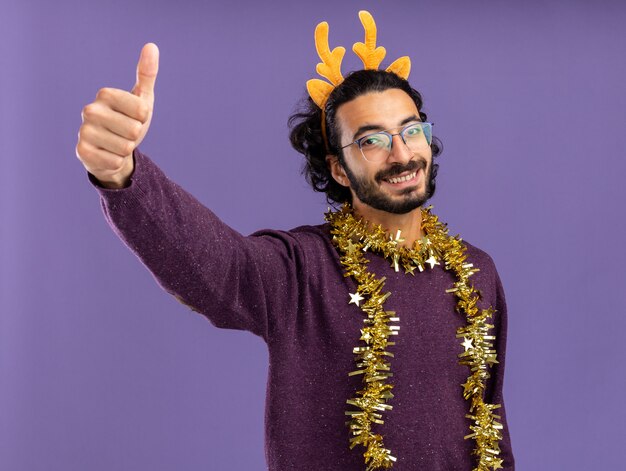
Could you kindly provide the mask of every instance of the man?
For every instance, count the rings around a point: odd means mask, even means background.
[[[362,11],[368,50],[354,46],[367,67],[342,78],[334,51],[329,51],[323,23],[316,31],[316,40],[330,84],[309,82],[309,109],[290,118],[292,145],[305,155],[307,179],[332,202],[349,203],[340,210],[328,214],[325,226],[305,226],[288,231],[262,231],[244,238],[162,173],[138,148],[151,123],[159,51],[153,43],[143,47],[137,69],[137,83],[131,92],[101,88],[94,102],[84,107],[77,152],[101,198],[107,221],[157,278],[162,287],[219,327],[249,330],[267,341],[270,359],[266,419],[267,462],[271,470],[356,470],[369,469],[428,470],[515,469],[502,398],[506,333],[506,307],[502,286],[493,262],[485,252],[449,236],[446,229],[423,205],[434,193],[437,164],[433,160],[440,150],[422,107],[421,95],[406,82],[407,62],[390,65],[392,71],[378,70],[372,17]]]

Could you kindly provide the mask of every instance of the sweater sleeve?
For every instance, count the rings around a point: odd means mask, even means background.
[[[129,187],[118,189],[106,189],[89,173],[89,179],[99,193],[101,205],[106,219],[113,230],[150,271],[162,288],[195,311],[204,315],[217,327],[248,330],[267,340],[273,325],[273,313],[295,312],[298,298],[296,276],[301,254],[297,242],[290,233],[279,231],[264,231],[262,235],[244,237],[218,219],[216,215],[178,185],[167,178],[154,162],[139,151],[134,150],[135,168]]]
[[[495,343],[498,363],[494,364],[491,371],[491,377],[486,391],[485,400],[488,403],[501,405],[502,407],[493,412],[501,416],[500,422],[503,424],[502,440],[500,442],[500,447],[503,470],[510,471],[514,471],[515,465],[509,430],[507,422],[503,394],[503,386],[505,365],[507,330],[507,310],[506,301],[502,284],[494,265],[496,301],[493,305],[496,311],[493,324],[496,338]]]

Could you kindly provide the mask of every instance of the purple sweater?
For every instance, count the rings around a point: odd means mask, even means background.
[[[269,371],[265,420],[266,458],[270,470],[360,471],[365,469],[361,445],[349,450],[349,433],[344,412],[350,408],[345,402],[360,388],[361,376],[347,376],[356,368],[352,348],[358,345],[364,315],[358,307],[349,303],[349,292],[355,293],[355,281],[345,277],[326,225],[299,227],[289,231],[263,230],[246,237],[231,229],[187,192],[166,177],[148,157],[135,150],[135,171],[128,188],[113,190],[101,188],[90,174],[89,178],[99,192],[106,219],[116,233],[153,274],[163,288],[218,327],[247,330],[265,339],[269,352]],[[455,296],[445,292],[454,282],[453,276],[438,266],[413,276],[394,272],[384,258],[371,254],[370,271],[387,278],[385,290],[392,293],[384,306],[399,315],[401,330],[390,350],[396,355],[391,361],[395,397],[389,401],[394,409],[385,413],[382,429],[385,444],[398,459],[393,470],[468,471],[474,469],[473,440],[462,438],[469,433],[468,402],[463,399],[461,384],[467,380],[468,367],[459,365],[457,355],[464,350],[454,332],[466,322],[455,310]],[[499,410],[504,426],[501,454],[505,470],[515,469],[502,394],[505,359],[507,314],[503,288],[491,257],[468,243],[468,259],[481,270],[471,280],[482,293],[481,308],[493,306],[498,364],[492,368],[485,401],[503,405]]]

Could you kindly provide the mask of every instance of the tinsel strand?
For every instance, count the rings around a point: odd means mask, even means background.
[[[488,368],[497,362],[493,342],[496,338],[488,333],[494,326],[486,322],[496,312],[491,308],[482,310],[477,307],[481,295],[468,280],[479,270],[466,260],[466,248],[459,237],[449,237],[447,228],[431,211],[431,207],[422,210],[422,228],[426,236],[410,248],[400,245],[402,241],[400,230],[392,237],[379,225],[372,228],[363,220],[355,217],[350,205],[346,204],[340,211],[326,213],[326,219],[330,224],[334,244],[339,250],[346,277],[351,277],[357,282],[357,293],[350,293],[350,303],[356,304],[366,314],[360,340],[365,343],[354,348],[357,370],[350,372],[350,376],[363,375],[364,389],[357,391],[355,397],[347,400],[348,404],[357,408],[346,412],[350,419],[347,423],[353,436],[350,440],[350,449],[360,444],[365,447],[364,457],[367,471],[392,467],[397,458],[384,446],[383,436],[373,431],[373,424],[384,425],[383,412],[393,408],[387,403],[392,397],[393,384],[386,381],[392,376],[391,366],[387,359],[394,356],[386,348],[395,344],[388,339],[399,333],[398,318],[394,312],[384,310],[383,304],[391,294],[383,291],[385,277],[378,278],[366,269],[368,261],[364,254],[368,251],[379,253],[391,261],[391,267],[398,271],[402,268],[413,276],[416,267],[421,273],[429,263],[431,268],[443,261],[445,269],[454,272],[457,281],[447,293],[454,293],[457,298],[456,310],[467,318],[467,325],[457,329],[456,337],[463,339],[464,352],[458,355],[460,364],[468,366],[470,374],[463,386],[463,397],[471,403],[466,417],[471,420],[470,433],[464,439],[475,439],[476,446],[473,453],[477,458],[477,464],[473,471],[488,471],[502,468],[502,460],[498,458],[503,426],[496,420],[501,418],[492,412],[501,405],[486,404],[483,399],[489,374]]]

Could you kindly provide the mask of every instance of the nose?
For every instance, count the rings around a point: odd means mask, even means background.
[[[392,137],[391,148],[387,161],[392,162],[405,163],[409,161],[414,157],[414,154],[407,146],[402,138],[399,134],[393,134]]]

